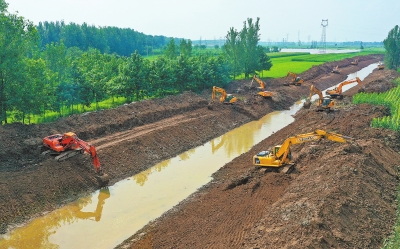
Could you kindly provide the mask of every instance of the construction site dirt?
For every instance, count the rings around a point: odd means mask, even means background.
[[[398,176],[400,157],[399,134],[393,131],[371,128],[371,118],[391,115],[387,107],[364,104],[352,105],[351,96],[359,91],[372,92],[382,92],[394,87],[392,80],[400,76],[397,72],[389,70],[374,70],[361,84],[345,92],[331,113],[315,112],[315,106],[297,112],[294,122],[272,135],[213,174],[213,180],[159,218],[150,223],[122,243],[118,248],[379,248],[390,234],[396,221]],[[159,162],[201,145],[208,141],[248,122],[256,120],[273,111],[286,109],[300,99],[308,96],[311,82],[320,89],[328,88],[346,79],[347,75],[373,63],[384,60],[382,55],[359,56],[359,65],[351,65],[352,59],[318,65],[299,75],[305,81],[302,86],[284,86],[285,79],[264,79],[267,90],[274,93],[272,99],[257,97],[256,85],[250,86],[251,80],[232,81],[226,91],[238,96],[238,101],[231,106],[217,102],[211,103],[211,88],[198,95],[190,92],[155,100],[147,100],[124,105],[115,109],[74,115],[52,123],[27,125],[19,124],[9,124],[0,126],[0,233],[4,234],[17,224],[22,224],[90,193],[98,188],[90,157],[82,155],[74,157],[55,165],[53,159],[41,156],[40,149],[43,137],[53,134],[73,131],[81,138],[96,146],[104,171],[110,176],[110,185],[145,170]],[[252,156],[258,152],[281,143],[288,137],[297,134],[311,132],[316,129],[331,131],[354,138],[355,142],[343,144],[322,140],[292,147],[296,165],[294,172],[287,174],[273,172],[252,165]],[[339,66],[340,74],[330,73],[335,65]]]

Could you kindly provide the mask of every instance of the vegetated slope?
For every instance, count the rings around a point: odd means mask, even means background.
[[[266,139],[229,163],[213,175],[214,180],[159,219],[150,224],[122,244],[117,248],[378,248],[382,246],[383,240],[391,234],[396,218],[397,203],[398,171],[400,156],[399,134],[392,131],[370,128],[371,118],[389,115],[387,108],[379,106],[351,104],[351,95],[361,88],[368,88],[369,83],[381,82],[383,88],[394,78],[400,76],[395,71],[375,71],[363,81],[363,85],[346,92],[343,100],[338,100],[338,108],[330,114],[315,112],[315,106],[310,110],[302,110],[296,116],[296,121]],[[322,129],[353,137],[354,141],[345,144],[324,140],[292,146],[296,167],[295,172],[288,175],[268,171],[262,168],[255,167],[251,165],[252,156],[260,151],[281,143],[289,136],[310,132],[316,129]]]
[[[53,123],[30,125],[13,124],[0,127],[0,168],[0,233],[6,232],[8,225],[21,222],[56,208],[96,189],[97,185],[90,157],[87,153],[57,164],[53,158],[39,156],[42,138],[51,134],[73,131],[81,138],[98,147],[99,158],[104,170],[111,178],[111,184],[140,172],[163,160],[177,155],[186,150],[200,145],[240,125],[260,117],[274,110],[287,108],[295,101],[308,95],[309,87],[281,86],[285,79],[267,80],[267,86],[273,91],[277,93],[273,100],[255,98],[255,89],[245,90],[245,85],[250,84],[250,80],[233,82],[227,90],[230,93],[236,93],[240,100],[234,105],[230,106],[214,103],[212,110],[208,108],[211,95],[211,89],[204,95],[188,93],[156,100],[148,100],[130,104],[114,109],[69,116]],[[315,80],[315,84],[322,89],[335,84],[346,77],[346,73],[354,72],[367,65],[382,60],[381,56],[365,56],[360,58],[359,66],[350,66],[350,59],[339,62],[344,71],[341,75],[329,75],[331,66],[329,63],[316,67],[300,75],[306,79]],[[321,71],[322,75],[313,72]]]

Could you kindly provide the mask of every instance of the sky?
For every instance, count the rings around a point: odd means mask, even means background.
[[[359,0],[248,0],[121,0],[4,0],[8,4],[8,12],[21,16],[35,24],[46,21],[50,22],[63,21],[69,23],[81,24],[85,23],[99,27],[111,26],[121,28],[130,28],[147,35],[157,35],[194,40],[223,40],[231,28],[240,31],[247,19],[252,18],[254,22],[260,17],[260,42],[279,42],[283,41],[298,42],[321,41],[325,25],[325,38],[327,42],[345,42],[350,41],[379,42],[385,39],[391,29],[400,24],[400,0],[369,1]]]

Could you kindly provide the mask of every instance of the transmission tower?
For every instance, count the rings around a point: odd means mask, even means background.
[[[322,29],[321,41],[321,45],[320,52],[322,53],[326,53],[326,28],[328,25],[328,19],[324,20],[324,18],[321,23]]]

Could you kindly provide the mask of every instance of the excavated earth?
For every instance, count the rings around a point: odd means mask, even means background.
[[[398,168],[400,164],[400,142],[398,133],[370,127],[371,118],[390,115],[386,107],[367,105],[353,105],[351,101],[352,95],[360,91],[371,92],[382,92],[394,86],[392,80],[400,76],[397,72],[388,70],[375,70],[363,82],[362,86],[357,86],[345,92],[343,100],[337,100],[337,105],[333,113],[316,112],[314,106],[296,113],[294,122],[253,147],[250,151],[238,157],[213,174],[213,181],[205,186],[158,219],[152,222],[121,244],[118,248],[379,248],[391,233],[396,220],[398,176]],[[304,86],[282,86],[286,79],[264,79],[267,89],[275,93],[272,99],[257,98],[255,85],[250,86],[250,80],[234,81],[226,89],[228,93],[235,93],[239,100],[233,106],[210,102],[211,90],[199,95],[189,92],[156,100],[149,100],[132,103],[114,109],[69,116],[52,123],[27,125],[17,124],[0,126],[0,233],[5,233],[11,227],[59,207],[91,192],[98,188],[90,157],[86,153],[56,164],[52,158],[40,155],[42,138],[51,134],[73,131],[81,138],[96,146],[104,170],[111,178],[111,184],[140,172],[163,160],[173,157],[187,150],[198,146],[243,124],[259,118],[272,111],[286,109],[299,99],[308,96],[311,81],[318,89],[325,89],[346,79],[347,74],[355,72],[366,66],[384,59],[380,55],[360,56],[358,66],[351,65],[351,59],[315,66],[300,75],[305,81]],[[296,167],[291,174],[278,173],[252,166],[251,159],[257,152],[281,143],[289,136],[309,132],[317,129],[332,131],[354,138],[349,143],[343,144],[325,140],[292,146]],[[329,73],[335,65],[339,65],[340,74]]]

